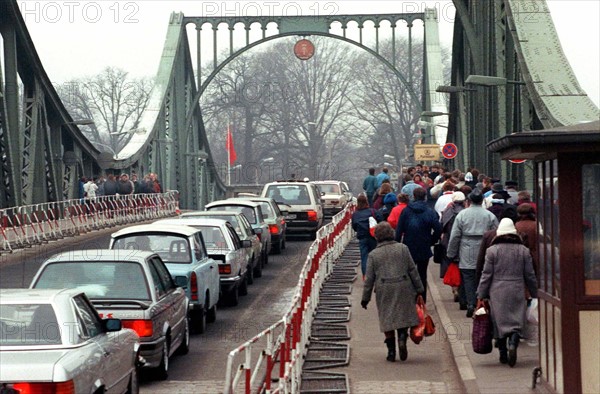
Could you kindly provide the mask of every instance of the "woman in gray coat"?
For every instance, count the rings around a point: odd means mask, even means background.
[[[486,252],[484,266],[480,282],[477,291],[478,300],[489,299],[490,310],[494,328],[494,335],[500,354],[500,363],[508,363],[512,368],[515,364],[517,357],[517,348],[525,322],[527,303],[525,296],[525,287],[529,290],[532,297],[537,297],[537,283],[530,251],[522,242],[511,219],[503,218],[498,227],[494,240]]]
[[[385,335],[385,340],[388,350],[387,361],[395,361],[395,331],[398,331],[398,340],[400,359],[403,361],[407,359],[407,347],[408,329],[419,324],[415,303],[418,294],[424,291],[416,266],[406,245],[394,241],[395,234],[394,230],[388,222],[380,222],[375,229],[375,235],[378,245],[368,256],[367,271],[361,303],[362,307],[366,309],[375,287],[376,300],[380,329]]]

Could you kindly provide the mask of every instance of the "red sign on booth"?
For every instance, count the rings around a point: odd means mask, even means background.
[[[306,39],[302,39],[295,44],[294,48],[294,52],[295,56],[301,60],[307,60],[311,58],[314,54],[315,49],[314,45],[311,41]]]
[[[520,164],[525,162],[527,160],[525,159],[509,159],[509,163],[510,162],[514,164]]]

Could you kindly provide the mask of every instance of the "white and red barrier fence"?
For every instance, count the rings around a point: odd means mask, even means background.
[[[319,300],[320,290],[325,280],[332,271],[335,260],[341,255],[353,236],[351,225],[351,218],[355,205],[349,205],[346,209],[333,217],[331,222],[318,231],[317,238],[311,246],[300,276],[297,288],[289,308],[281,319],[231,352],[228,356],[224,394],[239,393],[280,393],[300,393],[303,360],[309,344],[311,326]]]
[[[161,194],[140,194],[109,196],[54,202],[0,209],[0,239],[2,243],[0,251],[10,251],[39,244],[45,242],[84,233],[90,231],[129,223],[133,223],[173,215],[179,212],[178,201],[179,191],[169,191]]]

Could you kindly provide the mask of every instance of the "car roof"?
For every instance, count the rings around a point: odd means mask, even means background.
[[[226,226],[227,221],[223,219],[201,218],[177,218],[173,219],[163,219],[153,223],[158,224],[176,224],[180,222],[185,222],[187,225],[192,227],[197,226],[204,226],[219,227]]]
[[[142,262],[150,256],[155,252],[136,250],[112,249],[90,249],[88,250],[73,250],[59,253],[46,260],[46,262],[69,261],[77,260],[96,261],[119,261]]]
[[[244,196],[239,198],[239,199],[248,200],[256,202],[269,202],[276,203],[275,200],[269,197],[248,196]]]
[[[216,201],[206,205],[206,209],[214,206],[218,206],[223,205],[221,206],[230,205],[239,205],[246,206],[254,208],[256,207],[260,207],[260,204],[251,200],[243,198],[231,198],[229,199]]]
[[[188,220],[186,219],[196,216],[222,216],[220,215],[227,216],[239,216],[245,218],[245,216],[240,212],[235,211],[217,210],[212,210],[210,211],[196,211],[184,213],[180,214],[180,218]]]
[[[200,230],[184,225],[170,225],[162,224],[158,225],[154,223],[151,224],[137,225],[124,228],[110,235],[113,239],[125,235],[134,234],[142,232],[155,232],[172,233],[185,236],[191,236]]]
[[[57,298],[68,297],[72,297],[84,292],[80,289],[0,289],[0,304],[12,304],[16,303],[29,304],[38,304],[53,303]]]
[[[320,181],[314,181],[311,183],[320,184],[337,184],[342,183],[342,181],[332,180],[324,180]]]

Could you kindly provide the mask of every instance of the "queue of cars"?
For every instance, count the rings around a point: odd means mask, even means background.
[[[270,253],[283,253],[288,232],[309,235],[313,240],[324,219],[323,197],[327,196],[316,182],[287,181],[266,184],[260,196],[247,195],[209,203],[204,211],[186,212],[176,218],[160,220],[151,224],[130,226],[112,234],[108,249],[71,251],[58,254],[45,261],[36,274],[28,290],[2,290],[0,294],[0,349],[2,360],[0,379],[1,393],[46,392],[76,393],[83,392],[138,393],[138,369],[149,369],[157,379],[167,379],[169,370],[169,358],[175,354],[188,354],[191,332],[204,333],[207,323],[216,321],[218,304],[238,305],[239,297],[248,294],[248,286],[261,276]],[[25,371],[26,364],[37,366],[34,374]],[[340,199],[335,208],[345,205],[348,200]],[[348,190],[339,186],[342,195]]]

